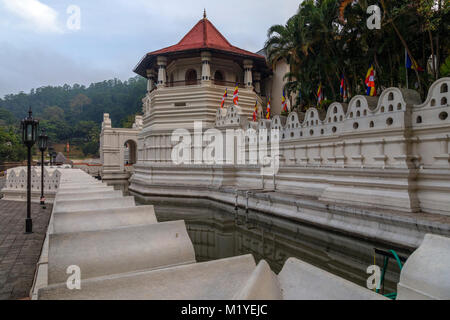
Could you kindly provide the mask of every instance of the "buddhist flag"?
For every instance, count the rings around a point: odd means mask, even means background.
[[[405,65],[407,69],[410,69],[420,71],[424,71],[424,69],[419,66],[415,60],[411,59],[406,50],[405,48]]]
[[[374,70],[373,65],[371,65],[366,75],[365,83],[367,87],[366,95],[371,96],[376,96],[375,79],[375,74]]]
[[[225,89],[225,92],[222,98],[221,104],[220,107],[222,109],[225,103],[225,102],[227,95],[227,89]]]
[[[238,99],[239,101],[238,94],[238,86],[236,86],[235,89],[233,96],[233,103],[234,105],[238,105]]]
[[[321,105],[319,104],[324,100],[323,95],[322,85],[320,82],[317,92],[317,105]]]
[[[257,120],[258,107],[257,106],[257,101],[256,99],[253,113],[253,121],[256,122]]]
[[[287,101],[285,96],[285,92],[283,88],[282,104],[283,110],[283,111],[288,112]]]
[[[266,115],[266,119],[270,119],[270,113],[271,109],[270,104],[270,97],[269,97],[266,111],[267,111]]]
[[[342,96],[344,102],[346,101],[347,97],[347,90],[344,76],[342,73],[340,86],[340,90],[341,98]]]

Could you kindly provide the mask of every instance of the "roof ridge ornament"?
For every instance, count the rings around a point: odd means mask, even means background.
[[[203,19],[206,19],[207,18],[206,14],[206,10],[204,7]]]

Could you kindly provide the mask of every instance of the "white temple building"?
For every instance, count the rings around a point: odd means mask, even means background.
[[[273,69],[269,67],[264,56],[241,49],[230,44],[205,16],[177,44],[145,55],[134,69],[136,73],[148,79],[148,91],[143,100],[143,116],[137,116],[133,129],[112,128],[109,115],[105,114],[101,137],[101,154],[103,166],[103,179],[123,178],[126,170],[131,177],[129,189],[133,194],[145,197],[170,195],[181,197],[206,198],[220,202],[245,204],[251,209],[270,214],[280,215],[382,241],[392,241],[416,248],[431,225],[421,220],[421,213],[450,216],[450,117],[449,94],[450,78],[439,79],[430,88],[426,100],[422,101],[417,91],[397,88],[387,88],[377,97],[356,95],[347,103],[333,102],[324,116],[314,107],[303,113],[290,112],[288,116],[281,116],[282,77],[289,67],[282,62]],[[241,150],[245,155],[246,163],[220,161],[208,164],[201,158],[208,143],[204,133],[209,130],[223,134],[225,147],[232,150],[234,161]],[[190,147],[191,160],[200,154],[200,161],[180,164],[173,161],[174,147],[181,141],[174,141],[172,135],[176,129],[184,129],[192,135],[192,142],[199,141],[200,145]],[[232,129],[253,130],[258,134],[265,133],[256,140],[247,136],[244,147],[238,145],[236,136],[226,137],[226,131]],[[266,148],[267,157],[255,163],[249,163],[253,149],[249,145],[253,142],[258,150]],[[279,164],[279,170],[271,175],[261,174],[266,159]],[[413,221],[394,215],[398,221],[394,222],[383,213],[387,212],[413,214]],[[277,136],[279,146],[278,155],[270,155],[271,135]],[[261,117],[268,96],[271,96],[271,119]],[[130,156],[132,167],[124,165],[124,143],[130,147]],[[447,235],[450,231],[437,224],[432,227],[434,233]],[[237,82],[239,87],[239,105],[233,105],[233,92]],[[224,108],[219,108],[226,88],[229,92]],[[202,129],[197,133],[194,129],[194,121],[202,121]],[[256,101],[259,108],[255,122],[252,116]],[[382,227],[373,229],[373,222]]]

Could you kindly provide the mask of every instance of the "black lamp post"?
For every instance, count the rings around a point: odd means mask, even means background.
[[[44,127],[41,131],[41,133],[38,138],[38,143],[39,149],[41,152],[41,191],[40,204],[43,205],[45,204],[44,189],[44,153],[47,148],[48,138],[48,137],[49,136],[45,135],[45,131]]]
[[[25,233],[32,233],[31,205],[31,147],[35,144],[37,137],[37,133],[39,124],[39,120],[33,119],[31,107],[30,108],[28,117],[24,118],[21,122],[22,135],[22,139],[23,143],[27,146],[28,151],[27,174],[27,208],[26,229]]]

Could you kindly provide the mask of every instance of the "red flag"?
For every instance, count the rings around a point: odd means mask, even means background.
[[[288,112],[287,101],[285,95],[285,91],[283,90],[282,102],[283,110],[283,111]]]
[[[253,114],[253,121],[256,122],[257,120],[257,113],[258,109],[257,105],[257,101],[256,100],[254,109]]]
[[[235,89],[233,96],[233,103],[234,105],[238,105],[238,86],[236,86]]]
[[[222,99],[221,103],[220,108],[223,108],[227,95],[227,89],[225,89],[225,92],[222,98]]]

